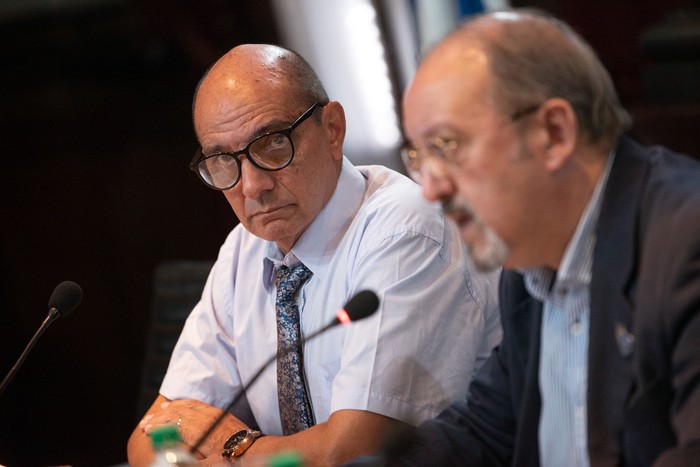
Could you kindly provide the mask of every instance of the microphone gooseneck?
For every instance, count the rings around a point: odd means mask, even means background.
[[[351,298],[344,307],[338,310],[336,318],[325,326],[306,337],[301,339],[294,344],[281,349],[274,355],[267,360],[253,376],[247,384],[243,385],[238,393],[229,404],[189,450],[190,453],[195,453],[201,445],[221,422],[230,411],[257,380],[263,372],[270,364],[291,351],[301,347],[307,342],[324,333],[329,329],[341,323],[344,325],[355,321],[363,319],[373,314],[378,308],[379,304],[379,300],[377,296],[373,291],[365,290],[358,293]]]
[[[66,316],[77,308],[81,301],[83,295],[81,287],[76,283],[72,281],[63,281],[54,290],[49,300],[49,311],[45,319],[23,351],[15,364],[0,385],[0,395],[3,393],[19,369],[38,340],[51,323],[57,318],[62,316]]]

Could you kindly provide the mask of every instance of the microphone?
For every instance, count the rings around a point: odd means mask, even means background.
[[[268,366],[272,363],[290,352],[303,346],[305,343],[339,324],[348,325],[346,324],[363,319],[373,314],[378,308],[379,304],[379,300],[377,296],[374,292],[367,290],[359,292],[350,299],[343,308],[339,309],[336,313],[336,318],[326,325],[308,336],[301,339],[297,342],[281,349],[264,363],[247,384],[243,385],[241,389],[231,402],[189,450],[189,452],[194,454],[201,445],[221,422],[230,411],[257,380]]]
[[[48,302],[49,309],[48,314],[42,324],[23,351],[15,364],[0,385],[0,395],[2,394],[38,340],[51,323],[59,317],[66,316],[76,309],[82,299],[83,293],[81,287],[76,283],[72,281],[63,281],[54,290]]]

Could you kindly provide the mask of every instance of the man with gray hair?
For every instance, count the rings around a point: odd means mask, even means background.
[[[389,450],[395,465],[524,465],[529,466],[700,465],[700,163],[660,147],[646,148],[624,135],[630,119],[620,105],[610,77],[589,46],[566,24],[545,14],[527,10],[510,10],[473,17],[441,42],[423,61],[404,97],[404,127],[412,145],[403,152],[408,169],[422,185],[425,198],[442,201],[446,213],[455,219],[475,261],[486,268],[504,265],[499,295],[504,339],[476,376],[466,401],[456,403]]]

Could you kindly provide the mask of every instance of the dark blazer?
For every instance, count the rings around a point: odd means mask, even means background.
[[[592,270],[588,384],[588,446],[592,466],[700,465],[700,163],[662,148],[646,149],[625,137],[620,141],[601,208]],[[538,428],[541,401],[538,386],[541,312],[542,304],[528,295],[521,274],[504,270],[499,288],[504,339],[473,381],[467,402],[454,403],[436,419],[424,423],[409,440],[404,435],[399,455],[391,465],[506,465],[529,466],[539,465]]]

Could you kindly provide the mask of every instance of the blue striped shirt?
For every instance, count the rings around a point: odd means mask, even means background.
[[[589,297],[595,233],[603,193],[614,157],[614,152],[608,159],[606,167],[582,216],[564,255],[558,271],[543,267],[523,270],[527,290],[535,298],[543,302],[543,312],[539,374],[539,385],[542,403],[538,435],[541,466],[558,466],[585,467],[590,465],[587,447],[587,378],[590,308]]]

